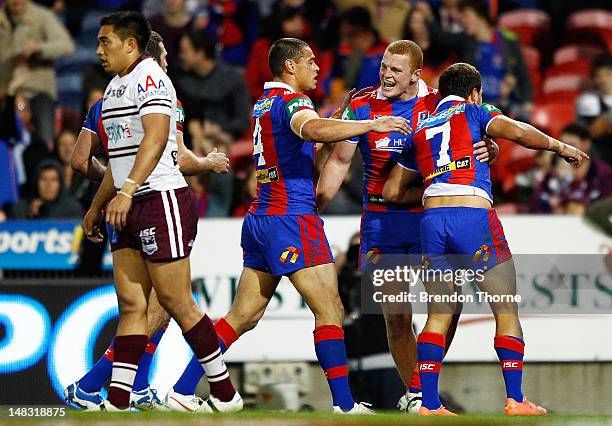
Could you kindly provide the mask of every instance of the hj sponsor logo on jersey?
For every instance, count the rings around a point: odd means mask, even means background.
[[[395,138],[391,139],[390,137],[385,137],[375,141],[375,150],[386,151],[390,151],[401,152],[404,144],[402,138]]]

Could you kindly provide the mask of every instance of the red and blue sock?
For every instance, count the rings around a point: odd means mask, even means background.
[[[110,345],[106,350],[104,354],[94,365],[78,382],[81,389],[87,393],[100,392],[105,383],[108,381],[111,376],[114,353],[114,338]]]
[[[348,371],[346,351],[344,341],[344,332],[342,328],[334,325],[323,325],[314,330],[315,351],[320,365],[326,375],[332,396],[334,406],[338,406],[341,410],[346,411],[352,409],[355,403],[350,390],[348,378]]]
[[[142,356],[139,363],[137,372],[133,387],[133,391],[141,391],[149,387],[149,375],[152,359],[159,343],[168,326],[169,322],[166,322],[149,341],[145,350],[145,352]]]
[[[518,402],[523,402],[524,398],[521,388],[522,384],[522,371],[525,341],[517,337],[511,336],[497,335],[494,340],[494,346],[500,362],[506,388],[506,393],[508,398],[512,398]]]
[[[173,390],[178,393],[184,395],[194,395],[199,382],[205,373],[198,359],[194,355],[178,380],[173,387]],[[215,322],[214,326],[218,339],[218,343],[222,353],[225,353],[232,343],[237,340],[238,337],[235,331],[231,326],[224,318],[221,318]]]
[[[413,373],[411,377],[411,380],[407,388],[408,392],[413,393],[420,393],[421,391],[421,385],[419,372],[417,368]]]
[[[438,384],[440,371],[445,351],[445,336],[439,333],[427,332],[422,332],[418,337],[417,341],[418,367],[422,389],[422,404],[426,409],[435,410],[442,406],[439,396]]]

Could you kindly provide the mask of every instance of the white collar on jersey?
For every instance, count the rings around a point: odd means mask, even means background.
[[[455,101],[462,102],[466,101],[466,99],[456,95],[450,95],[446,97],[439,101],[438,105],[435,110],[436,113],[437,111],[439,106],[445,103],[446,102]]]
[[[287,84],[280,82],[271,81],[269,82],[265,82],[264,85],[264,90],[278,88],[283,88],[290,91],[294,94],[295,91],[292,87]]]
[[[429,89],[427,85],[423,80],[419,79],[418,84],[417,98],[418,97],[424,97],[428,95],[429,93]],[[382,90],[379,86],[379,88],[376,93],[376,99],[386,100],[387,98],[386,97],[382,95]]]

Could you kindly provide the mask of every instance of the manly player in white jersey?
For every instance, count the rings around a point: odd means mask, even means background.
[[[211,411],[236,411],[242,408],[242,399],[233,387],[223,360],[211,320],[200,312],[191,294],[189,254],[196,234],[197,219],[194,206],[185,181],[178,168],[175,120],[176,96],[172,83],[157,63],[143,54],[150,35],[150,26],[142,14],[135,12],[118,12],[101,18],[97,54],[105,71],[116,75],[106,88],[102,109],[102,121],[107,135],[110,166],[107,170],[97,197],[104,201],[110,200],[106,209],[106,219],[116,232],[111,244],[114,262],[113,268],[120,312],[115,344],[113,367],[108,399],[103,405],[108,409],[127,409],[138,362],[147,344],[147,305],[151,288],[155,288],[160,304],[176,320],[189,344],[206,371],[211,390],[211,398],[207,401]]]

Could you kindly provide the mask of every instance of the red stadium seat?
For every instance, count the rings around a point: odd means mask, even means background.
[[[545,74],[545,78],[566,75],[576,75],[588,78],[590,77],[591,67],[590,61],[586,60],[579,59],[574,61],[553,65],[546,70]]]
[[[586,61],[591,61],[596,56],[604,52],[601,48],[595,46],[589,45],[569,44],[571,45],[566,45],[559,48],[555,51],[553,61],[555,65],[558,65],[579,60]]]
[[[550,17],[543,11],[532,9],[519,9],[506,12],[500,15],[499,23],[502,28],[509,30],[515,33],[524,44],[533,45],[539,44],[543,36],[548,35],[550,28]]]
[[[597,39],[610,50],[612,50],[612,12],[602,9],[590,9],[575,12],[569,16],[567,23],[568,39],[572,40],[593,41]]]
[[[542,87],[542,93],[543,97],[559,92],[579,92],[588,88],[589,80],[580,75],[571,75],[563,75],[548,77],[544,80]]]
[[[564,102],[562,103],[540,103],[535,105],[530,122],[536,127],[545,132],[557,138],[560,136],[560,131],[566,126],[575,121],[575,102]]]
[[[540,68],[540,52],[535,48],[521,43],[521,51],[526,64],[533,88],[533,94],[535,99],[539,98],[541,92],[541,88],[542,78]]]

